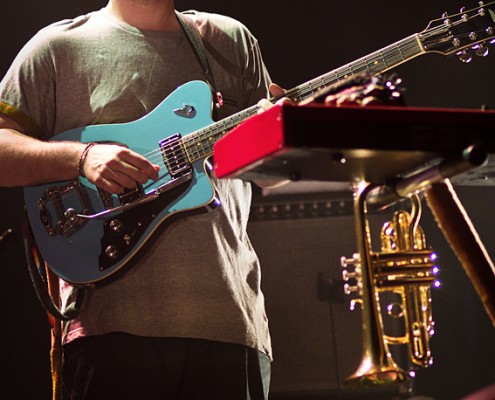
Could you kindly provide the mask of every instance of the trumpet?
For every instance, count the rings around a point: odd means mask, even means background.
[[[366,196],[376,187],[371,184],[364,188],[356,191],[354,204],[358,245],[358,252],[350,258],[341,257],[345,294],[357,294],[357,298],[351,299],[351,310],[359,304],[362,310],[363,357],[357,371],[345,380],[345,384],[355,386],[380,386],[408,381],[415,373],[411,370],[406,370],[399,366],[393,358],[389,349],[390,345],[407,345],[408,355],[413,367],[429,367],[433,361],[429,342],[434,333],[434,322],[432,318],[431,297],[431,287],[438,285],[437,275],[439,270],[435,263],[437,256],[426,244],[425,236],[419,224],[421,216],[421,201],[417,194],[410,195],[411,205],[411,213],[404,211],[396,211],[391,220],[383,225],[380,235],[381,252],[373,252],[367,213]],[[386,335],[380,301],[389,292],[399,298],[398,302],[390,303],[387,307],[388,314],[393,317],[402,319],[405,333],[401,336]]]

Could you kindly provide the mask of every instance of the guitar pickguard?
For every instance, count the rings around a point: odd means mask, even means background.
[[[154,200],[147,203],[138,205],[121,214],[107,220],[103,224],[103,235],[100,242],[101,249],[98,268],[103,273],[113,267],[116,263],[120,263],[134,251],[139,242],[143,240],[143,236],[146,232],[147,228],[151,226],[161,211],[168,208],[175,200],[186,192],[192,181],[188,180],[172,189],[162,193]]]

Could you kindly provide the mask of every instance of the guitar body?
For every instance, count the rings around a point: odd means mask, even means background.
[[[208,174],[205,159],[195,161],[184,174],[174,176],[170,171],[170,164],[166,165],[160,143],[164,140],[178,134],[185,135],[213,123],[211,119],[212,96],[209,87],[202,81],[194,81],[181,86],[145,117],[128,123],[90,126],[67,131],[54,137],[53,141],[110,142],[124,144],[132,150],[144,156],[160,166],[160,179],[155,182],[148,181],[138,193],[130,193],[128,198],[137,203],[128,209],[118,209],[126,200],[120,200],[118,196],[99,192],[97,188],[84,178],[23,188],[26,206],[33,233],[42,256],[54,272],[63,279],[73,284],[91,284],[99,282],[122,268],[141,247],[161,223],[170,216],[178,212],[197,209],[208,205],[216,199]],[[146,199],[146,194],[164,190],[141,204],[139,200]],[[74,214],[103,215],[87,219],[73,216]],[[194,108],[193,112],[187,114],[181,111],[185,104]]]

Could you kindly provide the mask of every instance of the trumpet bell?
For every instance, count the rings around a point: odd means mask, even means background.
[[[347,378],[345,382],[346,386],[365,387],[371,387],[388,385],[399,384],[409,381],[409,374],[396,365],[389,355],[387,362],[377,362],[367,357],[364,357],[361,364],[355,373]]]

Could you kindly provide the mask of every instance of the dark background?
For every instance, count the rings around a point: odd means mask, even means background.
[[[441,16],[444,11],[455,14],[461,6],[476,6],[477,1],[463,4],[450,0],[408,0],[396,1],[382,0],[370,2],[351,0],[336,2],[318,0],[298,1],[291,0],[247,1],[217,0],[212,2],[177,0],[178,9],[193,8],[230,15],[244,22],[258,38],[268,67],[275,82],[289,88],[354,60],[424,29],[430,20]],[[428,236],[429,244],[440,254],[443,286],[433,294],[434,317],[437,323],[435,336],[431,341],[436,363],[429,369],[419,372],[416,381],[416,394],[443,400],[455,400],[495,381],[493,361],[495,354],[495,331],[463,270],[428,212],[422,225]],[[32,289],[23,254],[19,224],[22,207],[22,197],[19,190],[2,188],[0,192],[0,234],[10,227],[14,231],[0,243],[0,270],[3,284],[0,293],[0,360],[4,366],[0,378],[0,397],[8,399],[46,399],[50,398],[49,343],[49,327],[44,313]],[[421,106],[472,108],[495,106],[495,55],[475,59],[467,65],[455,58],[429,53],[394,69],[404,81],[406,103]],[[105,0],[66,1],[58,0],[25,0],[2,4],[0,19],[1,54],[0,75],[4,74],[20,47],[40,28],[51,22],[83,13],[105,5]],[[495,245],[491,229],[495,220],[493,210],[493,186],[465,186],[456,188],[489,252],[493,254]],[[336,261],[343,254],[335,254]]]

